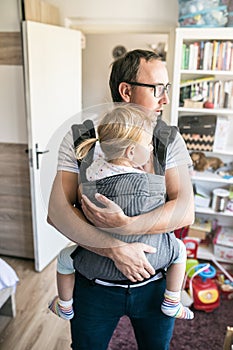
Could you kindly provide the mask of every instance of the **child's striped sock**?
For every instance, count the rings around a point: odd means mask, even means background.
[[[48,307],[53,313],[62,318],[66,320],[69,320],[73,318],[74,314],[72,306],[73,302],[73,298],[68,301],[64,301],[58,298],[60,297],[56,296],[49,304]]]
[[[180,292],[173,292],[166,290],[165,289],[164,300],[161,306],[161,309],[163,313],[171,317],[179,318],[180,319],[193,319],[194,317],[194,313],[188,308],[183,306],[180,301]]]

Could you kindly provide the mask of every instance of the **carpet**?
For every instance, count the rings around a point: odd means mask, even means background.
[[[233,326],[233,300],[222,300],[221,301],[220,307],[209,313],[202,311],[193,310],[195,313],[195,318],[189,321],[183,320],[176,320],[173,336],[170,348],[170,350],[222,350],[227,327],[228,326]],[[108,350],[138,350],[133,330],[129,319],[125,316],[121,318],[109,344]],[[160,350],[158,349],[150,349],[153,350]]]

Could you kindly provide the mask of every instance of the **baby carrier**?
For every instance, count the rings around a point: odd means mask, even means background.
[[[78,162],[83,191],[96,205],[101,206],[95,199],[94,193],[98,192],[101,193],[115,202],[120,206],[126,215],[133,216],[149,212],[158,206],[163,205],[166,199],[165,173],[167,149],[168,145],[174,141],[178,128],[169,126],[161,120],[159,120],[153,132],[154,156],[154,164],[155,174],[140,173],[135,173],[116,175],[95,181],[88,182],[86,176],[86,169],[92,164],[94,153],[94,145],[83,160]],[[89,279],[98,278],[103,278],[102,275],[107,275],[109,279],[122,280],[124,277],[115,267],[113,262],[108,258],[100,256],[79,246],[71,255],[74,260],[74,265],[77,270]],[[114,237],[128,243],[137,241],[152,245],[156,244],[158,254],[149,254],[148,257],[149,262],[154,264],[159,269],[168,267],[174,258],[178,253],[176,240],[173,233],[166,233],[153,235],[146,234],[138,235],[123,236],[112,233]],[[81,124],[72,125],[72,129],[75,148],[86,139],[92,138],[96,138],[94,124],[90,119]]]

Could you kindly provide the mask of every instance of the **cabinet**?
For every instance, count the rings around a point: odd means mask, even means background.
[[[233,90],[231,85],[229,97],[230,102],[223,99],[221,103],[215,102],[214,108],[204,108],[199,102],[191,104],[189,103],[182,104],[180,100],[180,92],[184,81],[198,82],[205,81],[207,91],[209,82],[215,86],[217,81],[218,86],[224,86],[223,93],[227,90],[228,82],[233,85],[233,63],[228,61],[233,53],[233,28],[176,28],[176,35],[174,65],[171,113],[171,125],[178,125],[180,117],[186,115],[192,117],[199,116],[199,118],[206,115],[216,115],[217,120],[223,119],[227,120],[228,125],[225,137],[221,140],[222,146],[214,146],[211,152],[205,152],[205,156],[215,156],[221,159],[225,163],[230,164],[233,160],[233,107],[232,102]],[[233,178],[226,179],[214,172],[207,170],[203,172],[194,171],[192,178],[193,183],[204,188],[207,193],[211,196],[213,189],[218,188],[223,188],[228,189],[233,183]],[[209,207],[205,207],[195,206],[196,217],[200,217],[208,219],[217,219],[219,225],[226,226],[233,226],[233,212],[228,210],[221,212],[215,212]],[[200,51],[204,47],[206,43],[212,45],[208,62],[203,63],[203,59],[207,60],[208,54]],[[223,58],[218,45],[218,51],[213,47],[220,44],[225,47],[225,55],[227,55],[227,47],[229,46],[228,58]],[[184,62],[184,49],[189,46],[189,54],[192,60],[191,63]],[[199,258],[211,258],[213,253],[210,249],[208,253],[199,250]],[[222,61],[228,60],[227,64],[219,63],[220,57]],[[204,97],[209,100],[209,90]],[[194,46],[198,47],[196,52]]]

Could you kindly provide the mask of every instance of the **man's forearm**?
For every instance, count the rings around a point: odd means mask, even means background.
[[[124,231],[128,234],[138,234],[142,233],[153,234],[158,234],[172,231],[179,228],[189,225],[193,223],[194,217],[193,203],[190,197],[190,203],[186,203],[186,205],[182,205],[176,200],[172,200],[167,202],[162,206],[158,208],[151,212],[142,215],[138,217],[133,218],[132,222],[125,227],[124,226]]]
[[[68,238],[72,241],[93,251],[105,256],[109,256],[111,253],[111,249],[118,246],[124,243],[114,238],[106,232],[100,230],[89,223],[86,219],[81,211],[71,205],[68,201],[63,190],[62,192],[59,187],[59,182],[56,182],[53,187],[50,198],[48,214],[48,223],[54,226],[57,230]]]
[[[53,215],[50,210],[49,215],[48,222],[54,226],[57,230],[68,238],[72,241],[92,251],[105,256],[109,256],[112,248],[120,246],[125,243],[114,238],[106,232],[100,230],[96,228],[89,223],[87,223],[85,219],[82,218],[82,214],[75,208],[71,208],[65,211],[62,207],[62,215]]]

